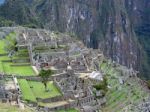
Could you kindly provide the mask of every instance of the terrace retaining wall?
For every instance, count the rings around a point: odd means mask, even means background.
[[[4,54],[0,54],[0,56],[7,56],[9,54],[5,53]]]
[[[26,59],[13,59],[12,61],[15,63],[29,63],[30,61],[30,59],[28,58]]]
[[[2,62],[12,62],[12,60],[2,60]]]
[[[62,101],[69,99],[68,98],[61,96],[56,96],[56,97],[44,99],[38,98],[37,99],[38,102],[48,103]]]
[[[44,110],[49,111],[49,112],[52,111],[67,110],[71,108],[77,107],[77,102],[75,101],[71,102],[67,102],[69,103],[61,106],[55,107],[48,108],[50,107],[44,107]]]
[[[9,65],[14,67],[17,66],[15,67],[20,66],[30,66],[32,64],[25,64],[19,63],[21,64],[15,64]]]

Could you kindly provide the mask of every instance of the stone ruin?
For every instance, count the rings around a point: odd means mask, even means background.
[[[11,105],[15,105],[19,106],[20,100],[20,98],[21,92],[16,78],[14,77],[5,78],[5,81],[3,76],[1,73],[1,77],[0,82],[2,82],[0,86],[0,99],[1,99],[3,103],[10,103]]]
[[[55,85],[59,88],[63,95],[62,97],[56,97],[48,99],[37,99],[40,101],[51,103],[55,103],[58,101],[64,102],[61,104],[63,105],[43,107],[49,111],[71,108],[78,108],[81,110],[79,111],[84,111],[88,108],[92,108],[95,110],[99,109],[106,101],[105,97],[102,96],[100,91],[96,92],[96,97],[93,93],[94,88],[93,85],[99,82],[103,76],[103,73],[99,72],[100,71],[98,65],[99,67],[98,61],[104,56],[98,55],[101,53],[100,52],[92,49],[88,50],[90,49],[85,48],[81,42],[77,42],[73,39],[69,37],[67,36],[69,35],[62,35],[62,34],[55,36],[57,35],[53,32],[49,32],[45,30],[35,29],[22,28],[16,30],[20,30],[18,32],[17,45],[19,49],[24,49],[24,48],[28,49],[31,65],[36,67],[39,71],[42,68],[51,68],[53,67],[56,71],[60,71],[59,72],[58,74],[53,76],[53,80]],[[20,90],[17,83],[15,78],[13,78],[15,83],[15,88],[13,88],[17,91],[13,92],[18,96],[15,97],[19,99],[20,91],[19,93]],[[87,75],[82,77],[79,73],[83,73]],[[92,77],[88,74],[96,75]],[[96,98],[97,95],[101,97],[100,98]],[[12,96],[11,99],[13,99]]]
[[[91,49],[90,50],[84,47],[82,43],[78,42],[77,42],[66,35],[57,35],[58,37],[55,36],[54,32],[48,32],[44,30],[42,30],[24,29],[26,30],[23,30],[19,37],[18,42],[18,46],[21,46],[20,47],[26,44],[30,54],[30,58],[31,64],[40,70],[42,68],[51,68],[53,67],[56,71],[60,71],[58,75],[53,76],[53,80],[55,85],[59,88],[63,95],[61,98],[45,99],[46,100],[38,99],[40,100],[51,103],[53,103],[49,101],[58,101],[58,99],[61,99],[61,101],[65,101],[69,102],[69,103],[56,107],[47,107],[48,110],[57,110],[68,107],[69,108],[73,107],[72,108],[76,107],[80,109],[82,111],[88,107],[92,107],[96,110],[100,108],[100,106],[106,102],[105,98],[102,96],[100,92],[97,92],[96,95],[102,97],[99,99],[97,99],[93,92],[94,88],[93,85],[99,82],[103,76],[99,69],[98,58],[100,58],[103,56],[99,56],[100,52],[95,50]],[[86,76],[82,77],[81,78],[80,72],[84,73],[88,72]],[[92,73],[92,71],[96,71]],[[96,76],[91,76],[94,75]]]
[[[68,63],[70,63],[70,64],[74,70],[79,71],[87,71],[87,61],[84,56],[85,55],[80,53],[85,52],[86,52],[85,48],[82,47],[84,46],[80,43],[76,43],[66,35],[58,35],[58,37],[54,36],[55,34],[52,32],[48,32],[44,30],[40,30],[26,29],[27,30],[23,30],[19,35],[18,42],[18,46],[20,49],[24,47],[23,46],[28,48],[30,56],[30,61],[32,65],[37,67],[39,69],[45,67],[53,67],[56,69],[64,69],[66,68]],[[68,52],[66,49],[67,45],[69,47]],[[34,49],[43,49],[39,51],[38,51]],[[59,47],[60,46],[62,47]]]
[[[93,93],[93,89],[94,89],[91,83],[88,79],[84,78],[81,78],[79,74],[74,72],[74,71],[71,66],[68,66],[66,72],[55,76],[54,77],[53,79],[58,88],[60,89],[63,95],[64,96],[68,98],[66,99],[71,99],[75,102],[79,102],[75,105],[82,110],[84,110],[84,106],[86,106],[95,107],[95,110],[99,109],[100,106],[106,102],[105,98],[103,97],[102,97],[99,99],[96,98]],[[96,108],[97,107],[99,108]]]

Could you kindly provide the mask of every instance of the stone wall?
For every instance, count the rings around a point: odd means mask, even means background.
[[[61,106],[49,108],[47,107],[45,107],[45,110],[50,112],[53,111],[66,110],[70,109],[71,108],[77,107],[77,103],[78,102],[75,101],[71,102],[67,104]]]
[[[15,63],[29,63],[30,61],[30,59],[28,58],[26,59],[13,59],[12,62]]]
[[[9,54],[6,53],[2,53],[4,54],[0,54],[0,56],[7,56]]]
[[[83,106],[90,105],[96,103],[96,101],[94,97],[92,96],[86,96],[88,97],[81,98],[78,100],[78,104],[79,106]]]
[[[62,101],[70,99],[68,97],[60,96],[56,96],[56,97],[44,99],[38,98],[37,99],[38,102],[49,103]]]

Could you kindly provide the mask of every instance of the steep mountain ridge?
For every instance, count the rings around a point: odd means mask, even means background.
[[[98,48],[102,50],[106,56],[111,57],[115,61],[130,68],[133,68],[144,72],[145,76],[148,77],[148,71],[147,67],[149,66],[147,62],[148,62],[146,58],[148,54],[144,52],[142,47],[139,43],[136,33],[140,31],[141,33],[141,28],[143,25],[149,27],[148,23],[149,19],[149,12],[148,8],[150,4],[148,0],[140,0],[142,1],[134,0],[91,0],[75,0],[6,0],[5,4],[0,7],[0,15],[5,18],[14,21],[18,24],[24,24],[22,25],[30,24],[34,24],[34,26],[53,30],[57,30],[63,32],[69,32],[76,35],[82,39],[85,44],[89,47]]]

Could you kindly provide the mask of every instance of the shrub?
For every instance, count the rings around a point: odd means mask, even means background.
[[[105,95],[107,93],[108,89],[107,85],[108,87],[107,78],[105,76],[103,79],[103,81],[102,81],[98,84],[94,85],[94,88],[97,90],[101,90],[103,95]]]

